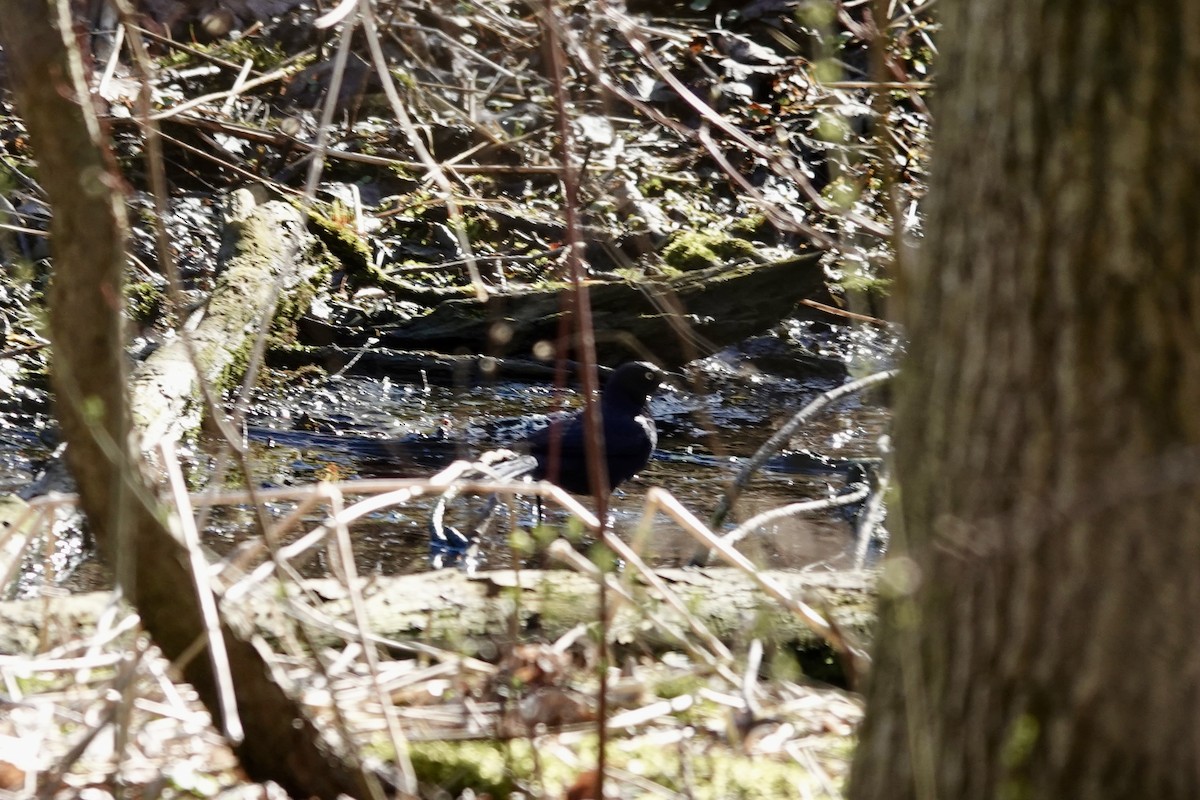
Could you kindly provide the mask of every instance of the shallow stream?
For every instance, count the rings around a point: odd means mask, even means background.
[[[472,459],[483,451],[506,446],[533,430],[548,413],[577,406],[578,395],[569,389],[558,394],[548,385],[515,382],[449,387],[351,375],[278,384],[259,393],[248,414],[246,427],[255,487],[264,488],[305,485],[318,481],[430,476],[456,459]],[[796,336],[769,337],[777,342],[755,341],[689,366],[653,397],[650,408],[659,428],[659,446],[648,468],[613,494],[611,510],[615,531],[628,538],[637,526],[648,487],[663,486],[702,520],[707,520],[738,469],[774,431],[814,397],[845,382],[843,359],[860,357],[847,349],[863,346],[862,335],[836,332],[824,338],[835,348],[824,354],[827,369],[799,366],[785,355]],[[820,469],[779,458],[756,476],[734,510],[732,521],[799,500],[827,498],[847,489],[846,461],[877,458],[879,436],[887,429],[888,415],[877,393],[843,400],[817,416],[791,441],[791,451],[807,450],[834,460],[834,469]],[[847,567],[853,563],[855,526],[852,506],[770,523],[738,545],[759,565],[778,568]],[[376,513],[351,528],[358,567],[363,574],[397,574],[430,569],[430,499]],[[644,556],[655,566],[686,565],[700,552],[697,543],[675,523],[659,513],[642,542]],[[54,572],[71,574],[71,588],[96,588],[108,580],[68,521],[61,523]],[[33,468],[46,446],[36,434],[8,428],[0,433],[0,477],[15,480]],[[248,506],[217,510],[206,523],[205,542],[220,554],[230,553],[255,527]],[[544,563],[535,553],[510,548],[510,524],[483,536],[472,564],[484,568]],[[230,488],[243,485],[217,442],[206,438],[187,457],[192,487],[210,484],[222,460],[230,473],[221,482]],[[514,506],[516,528],[532,528],[533,503],[519,500]],[[319,552],[302,569],[307,576],[327,574],[326,554]],[[465,518],[479,504],[463,498],[449,509]],[[294,507],[286,502],[270,508],[273,519],[280,519]],[[550,529],[561,530],[566,518],[561,513],[547,517]],[[324,514],[314,512],[301,527],[319,525]],[[877,357],[860,372],[886,365],[887,357]],[[891,349],[874,337],[876,356]]]
[[[457,458],[473,458],[483,451],[509,445],[531,431],[547,413],[576,406],[579,397],[571,390],[559,396],[547,385],[510,382],[487,385],[442,387],[349,376],[296,386],[263,398],[250,411],[247,431],[254,446],[257,482],[264,487],[311,482],[319,478],[427,477]],[[611,507],[617,533],[630,536],[641,516],[647,487],[663,486],[701,519],[708,519],[737,470],[778,427],[813,398],[845,381],[843,370],[785,378],[759,369],[746,351],[762,352],[762,342],[693,364],[653,397],[650,408],[659,428],[659,446],[649,467],[615,493]],[[885,431],[889,416],[876,395],[850,398],[819,415],[792,440],[790,451],[807,450],[833,460],[835,469],[816,469],[778,458],[756,477],[734,511],[735,521],[798,500],[827,498],[846,489],[845,461],[877,458],[879,436]],[[820,564],[843,568],[853,562],[855,507],[770,523],[741,544],[743,550],[762,566],[794,568]],[[428,569],[430,502],[384,513],[353,529],[360,570],[388,574]],[[661,513],[646,540],[644,554],[654,565],[687,565],[697,554],[697,543]],[[499,532],[482,540],[478,565],[497,568],[530,558],[513,554],[506,533]],[[225,528],[218,519],[211,536],[235,541],[245,521],[236,518]],[[517,504],[517,524],[530,527],[533,513],[529,504]],[[842,336],[839,357],[862,339]]]

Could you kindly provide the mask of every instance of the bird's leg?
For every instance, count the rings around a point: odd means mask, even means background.
[[[437,569],[454,564],[469,549],[470,541],[458,528],[445,525],[445,516],[448,503],[458,493],[450,489],[438,499],[429,521],[430,543],[430,561],[432,568]]]

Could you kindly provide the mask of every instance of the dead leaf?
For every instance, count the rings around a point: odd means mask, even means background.
[[[0,761],[0,789],[7,791],[16,791],[24,787],[26,775],[24,771],[12,764],[6,761]]]

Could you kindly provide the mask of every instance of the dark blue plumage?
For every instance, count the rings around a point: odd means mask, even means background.
[[[613,489],[633,476],[646,466],[657,443],[656,427],[648,408],[648,399],[665,377],[660,369],[647,362],[629,362],[616,369],[602,390],[600,405],[609,490]],[[526,440],[528,451],[538,461],[533,476],[537,479],[548,479],[570,492],[587,495],[592,493],[587,466],[586,431],[583,412],[579,411],[566,419],[552,423],[550,427],[537,432]],[[559,439],[558,458],[551,464],[552,438],[557,435]]]

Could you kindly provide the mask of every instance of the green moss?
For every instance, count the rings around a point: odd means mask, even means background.
[[[148,281],[139,281],[125,284],[124,289],[126,312],[131,319],[142,324],[148,323],[156,318],[161,314],[165,299],[163,291],[154,284]]]
[[[499,223],[493,216],[481,211],[474,211],[463,214],[462,218],[464,231],[470,241],[486,241],[499,232]]]
[[[629,267],[619,267],[613,270],[613,273],[623,280],[631,283],[636,282],[644,277],[645,273],[644,269]],[[678,272],[676,269],[674,272]]]
[[[696,673],[685,673],[674,675],[656,683],[653,688],[656,695],[664,699],[670,699],[681,696],[694,694],[708,683]]]
[[[161,57],[155,60],[156,66],[160,69],[168,69],[181,67],[187,64],[193,56],[187,51],[175,49],[171,49]]]
[[[889,296],[892,283],[892,279],[876,276],[862,270],[856,270],[845,273],[842,278],[838,281],[838,285],[847,293],[858,293],[882,297]]]
[[[252,61],[255,68],[263,72],[277,69],[287,58],[282,49],[265,37],[240,37],[225,39],[213,45],[197,48],[227,60],[242,63],[248,59]]]
[[[736,219],[728,228],[730,234],[741,239],[754,239],[771,228],[766,217],[761,214],[752,214],[747,216]]]
[[[338,265],[328,254],[328,248],[318,243],[315,250],[298,254],[297,258],[317,266],[310,276],[279,295],[268,335],[267,351],[280,351],[297,350],[296,339],[296,325],[301,316],[310,308],[313,300],[323,286],[328,284],[330,271]],[[239,384],[245,374],[254,345],[255,337],[247,336],[241,347],[232,352],[229,364],[218,377],[216,382],[219,392]]]
[[[355,231],[347,217],[347,210],[342,203],[332,203],[323,212],[311,207],[308,211],[309,228],[327,247],[331,255],[349,271],[363,273],[369,271],[373,267],[371,250],[366,240]]]
[[[250,356],[254,343],[254,337],[249,336],[244,338],[241,346],[232,352],[229,363],[216,380],[216,388],[218,392],[223,392],[239,384],[249,366]]]
[[[721,234],[714,236],[709,245],[720,258],[728,260],[752,258],[757,255],[757,251],[753,244],[735,236]]]
[[[696,270],[718,265],[732,260],[756,257],[757,252],[752,244],[744,240],[724,233],[693,231],[680,231],[674,235],[662,252],[662,259],[668,266],[683,270]]]
[[[636,774],[671,791],[682,792],[686,787],[697,800],[763,800],[799,796],[828,797],[809,771],[791,759],[747,755],[731,747],[700,742],[680,748],[662,746],[654,737],[634,738],[611,742],[608,761],[616,768]],[[592,765],[595,760],[595,737],[586,737],[572,747],[574,757],[569,765],[545,750],[535,762],[530,741],[519,739],[503,743],[491,741],[414,742],[408,752],[424,796],[460,796],[469,788],[477,797],[485,792],[496,798],[510,797],[517,788],[540,787],[542,796],[559,797],[580,776],[580,765]],[[382,743],[371,749],[377,757],[391,758],[390,747]],[[629,796],[644,796],[635,792]]]
[[[415,78],[408,71],[397,68],[391,70],[392,77],[396,80],[400,87],[411,91],[418,89],[419,85]]]
[[[313,259],[319,266],[316,272],[308,279],[299,283],[286,292],[280,294],[272,322],[271,335],[286,338],[289,343],[295,339],[295,325],[302,315],[308,311],[322,287],[328,284],[331,265],[328,259]]]
[[[439,790],[438,795],[457,797],[469,789],[477,796],[486,793],[498,798],[510,796],[514,789],[514,775],[528,775],[532,770],[532,759],[513,761],[496,743],[479,741],[463,742],[437,742],[415,743],[411,746],[409,754],[417,779],[422,785]]]
[[[254,68],[262,72],[269,72],[287,63],[291,69],[299,70],[316,61],[316,54],[304,54],[290,59],[279,45],[268,38],[254,37],[223,38],[215,42],[204,44],[192,43],[189,50],[171,49],[154,62],[161,69],[183,68],[197,61],[193,51],[203,53],[219,59],[240,64],[248,59],[253,63]]]

